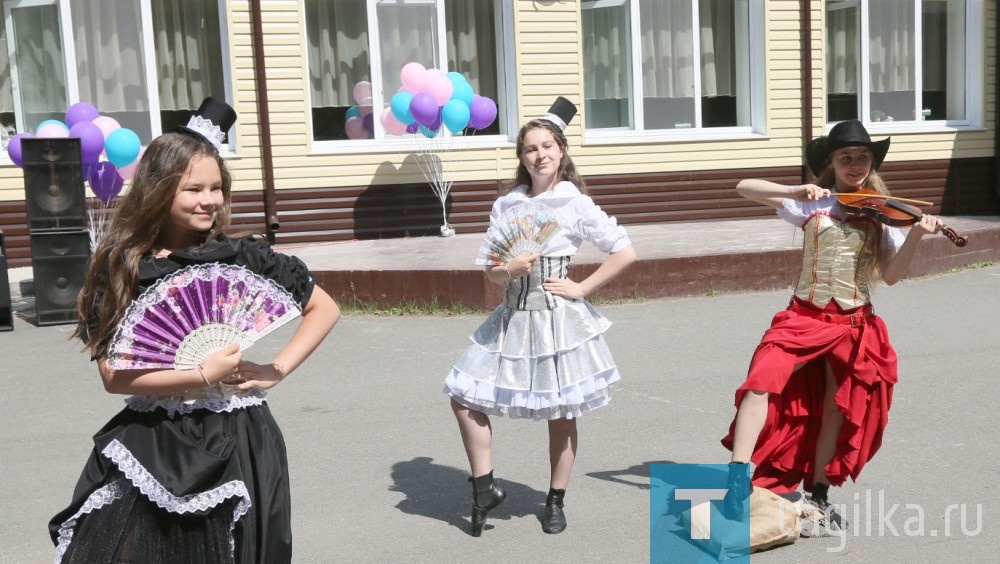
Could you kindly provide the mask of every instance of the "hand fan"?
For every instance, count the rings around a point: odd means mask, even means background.
[[[551,212],[545,207],[528,204],[522,204],[511,208],[504,212],[498,221],[488,229],[486,236],[477,256],[476,264],[487,266],[502,265],[524,253],[541,253],[545,245],[559,230],[560,224]]]
[[[196,367],[210,354],[233,343],[239,343],[242,350],[301,314],[301,309],[289,292],[274,282],[240,266],[212,263],[187,267],[159,280],[136,299],[125,313],[109,348],[109,364],[112,369],[171,368],[183,370]]]

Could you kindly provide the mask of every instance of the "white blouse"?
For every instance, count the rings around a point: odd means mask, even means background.
[[[824,214],[835,218],[842,222],[848,218],[848,214],[841,209],[839,201],[835,196],[829,196],[816,200],[811,200],[803,202],[788,198],[783,199],[783,208],[777,210],[778,216],[799,228],[803,227],[809,219],[818,214]],[[896,253],[905,241],[905,236],[900,228],[882,225],[883,235],[880,242],[880,251],[891,250]]]
[[[576,254],[584,240],[589,241],[602,251],[608,254],[618,252],[632,244],[624,227],[618,225],[615,218],[607,215],[590,197],[582,194],[572,182],[561,181],[550,190],[534,197],[528,197],[528,185],[520,185],[494,202],[490,216],[491,225],[496,225],[504,213],[514,207],[527,203],[545,206],[559,222],[562,228],[545,244],[542,254],[549,257],[572,256]]]

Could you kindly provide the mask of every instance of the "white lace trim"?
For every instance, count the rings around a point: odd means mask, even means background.
[[[123,487],[122,480],[118,480],[100,488],[92,493],[81,507],[75,514],[60,525],[58,542],[54,562],[59,564],[66,550],[71,542],[76,524],[80,517],[104,506],[122,497]]]
[[[197,132],[207,139],[217,150],[220,149],[225,137],[225,132],[223,132],[219,126],[214,124],[211,120],[206,119],[198,115],[194,115],[189,120],[187,127]]]
[[[189,414],[198,409],[205,409],[216,413],[230,412],[252,406],[258,406],[264,404],[266,400],[266,391],[255,389],[239,395],[213,394],[207,392],[203,398],[188,398],[181,394],[170,396],[130,396],[124,400],[129,409],[140,412],[151,412],[158,408],[162,408],[167,411],[169,417],[173,417],[178,414]]]

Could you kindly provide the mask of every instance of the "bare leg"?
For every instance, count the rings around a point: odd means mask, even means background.
[[[822,420],[820,431],[817,438],[814,475],[813,479],[815,483],[830,484],[826,473],[826,467],[835,455],[836,445],[844,419],[844,415],[839,409],[834,399],[837,388],[837,383],[829,363],[824,363],[825,387]]]
[[[563,489],[567,487],[574,463],[577,449],[577,427],[575,419],[548,420],[550,464],[551,470],[550,487],[556,489]]]
[[[747,390],[743,397],[736,415],[733,442],[734,440],[731,462],[749,463],[762,429],[766,421],[768,408],[768,393],[756,390]]]
[[[457,419],[463,442],[471,468],[472,475],[476,477],[485,475],[493,470],[492,455],[492,427],[488,416],[481,412],[469,409],[452,399],[451,405]]]

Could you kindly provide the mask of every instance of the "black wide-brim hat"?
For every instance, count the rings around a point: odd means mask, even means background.
[[[204,138],[219,151],[226,134],[236,122],[237,114],[233,108],[223,100],[213,97],[208,97],[203,100],[199,108],[186,125],[176,127],[174,131],[198,135]]]
[[[820,176],[826,166],[828,158],[833,151],[841,148],[862,146],[871,149],[873,156],[872,170],[877,170],[882,163],[888,151],[891,137],[874,143],[863,125],[859,120],[848,120],[839,123],[832,128],[828,136],[817,138],[808,143],[806,150],[806,159],[809,166],[815,176]]]

